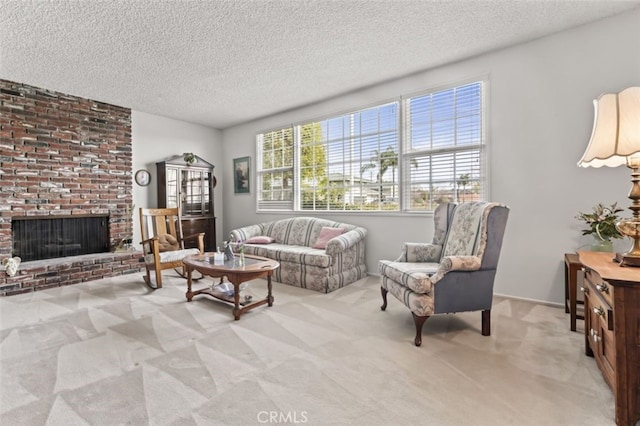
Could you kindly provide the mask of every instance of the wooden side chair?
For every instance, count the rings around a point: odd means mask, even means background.
[[[146,284],[153,289],[162,288],[162,271],[166,269],[174,269],[181,276],[186,278],[183,262],[184,257],[204,253],[204,232],[183,237],[180,212],[178,208],[159,208],[151,209],[139,208],[142,240],[142,247],[147,275],[143,277]],[[185,248],[184,241],[195,240],[198,248]],[[151,270],[155,276],[155,283],[151,276]]]

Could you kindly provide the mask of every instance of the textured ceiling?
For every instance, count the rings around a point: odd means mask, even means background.
[[[0,0],[0,78],[16,81],[220,129],[267,115],[313,103],[336,95],[433,67],[532,39],[639,7],[640,1],[522,1],[502,0],[480,1],[378,0],[271,0],[158,1],[154,0],[100,1],[26,1]]]

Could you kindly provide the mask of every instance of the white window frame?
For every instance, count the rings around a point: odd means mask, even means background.
[[[446,201],[455,202],[481,200],[488,199],[488,182],[486,145],[486,93],[488,83],[486,79],[475,79],[469,81],[447,86],[408,96],[403,99],[402,160],[402,202],[403,210],[408,212],[433,211],[438,204]],[[453,106],[455,111],[446,121],[453,121],[452,131],[453,137],[450,144],[417,148],[413,147],[410,102],[415,99],[438,96],[447,93],[453,93],[455,97],[462,89],[479,89],[478,110],[479,129],[474,132],[478,139],[475,143],[465,142],[463,137],[458,138],[458,121],[462,118],[468,118],[469,114],[465,115],[457,113],[458,104],[457,99]],[[445,156],[449,154],[454,156],[450,170],[451,176],[444,183],[433,177],[433,167],[421,168],[429,170],[430,175],[428,179],[422,181],[428,187],[429,201],[422,209],[412,205],[410,188],[417,184],[417,178],[412,175],[412,165],[428,157]],[[462,159],[455,158],[466,153],[471,154],[478,165],[471,166]],[[473,185],[470,189],[460,183],[460,179],[464,174],[469,175],[469,179]],[[438,184],[447,184],[451,185],[439,195],[435,195]],[[435,138],[433,127],[437,120],[430,119],[430,137],[432,144]]]
[[[256,138],[256,190],[257,212],[285,211],[296,212],[385,213],[431,213],[440,201],[469,201],[473,199],[488,199],[488,183],[486,123],[487,112],[486,103],[486,93],[488,89],[488,78],[480,78],[432,89],[350,112],[328,116],[322,119],[309,121],[259,133]],[[389,181],[389,172],[385,173],[386,180],[377,178],[375,184],[367,183],[369,191],[376,187],[380,188],[376,209],[367,204],[367,208],[354,208],[354,205],[334,206],[328,201],[319,208],[314,204],[309,208],[304,208],[301,192],[304,185],[301,181],[302,170],[301,159],[301,129],[306,125],[321,125],[330,121],[358,114],[395,103],[397,105],[396,144],[397,164],[394,168],[395,176]],[[474,144],[467,141],[461,146],[458,142],[457,127],[453,131],[454,138],[451,145],[416,148],[412,143],[410,102],[415,99],[451,91],[455,92],[473,85],[479,85],[479,129],[475,129],[479,139]],[[473,161],[464,162],[462,158],[456,159],[451,165],[463,165],[474,172],[469,174],[473,182],[472,193],[464,187],[460,191],[459,173],[453,171],[449,189],[436,200],[433,189],[434,182],[431,176],[428,180],[430,187],[428,204],[422,205],[412,204],[410,187],[416,187],[417,175],[412,176],[412,168],[416,158],[459,153],[465,151],[474,151]],[[280,132],[291,129],[292,135],[292,165],[284,167],[265,169],[263,165],[262,149],[265,135],[275,132]],[[264,179],[270,172],[292,172],[290,200],[262,200]],[[370,161],[370,153],[360,152],[357,162],[357,167],[362,167],[364,161]],[[364,198],[364,179],[360,171],[359,184],[360,197]],[[329,135],[323,135],[322,144],[328,147],[330,142]],[[451,118],[456,127],[460,117],[454,114]],[[341,190],[347,191],[352,189],[343,181]],[[390,202],[384,201],[383,186],[385,187]],[[347,164],[345,153],[338,163]],[[331,160],[327,161],[326,172],[328,177]],[[352,191],[351,199],[357,198]],[[471,162],[479,164],[470,167]],[[307,188],[307,199],[310,192]],[[342,195],[347,198],[346,192]]]

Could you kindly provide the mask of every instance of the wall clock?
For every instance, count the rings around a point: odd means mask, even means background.
[[[138,185],[142,186],[146,186],[149,185],[151,178],[150,174],[147,170],[143,169],[139,169],[135,174],[135,181]]]

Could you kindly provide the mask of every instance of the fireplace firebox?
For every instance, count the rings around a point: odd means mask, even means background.
[[[12,217],[12,249],[13,256],[19,256],[24,261],[40,260],[79,255],[109,252],[109,231],[108,216],[102,215],[97,216],[89,215],[82,216],[46,217]]]

